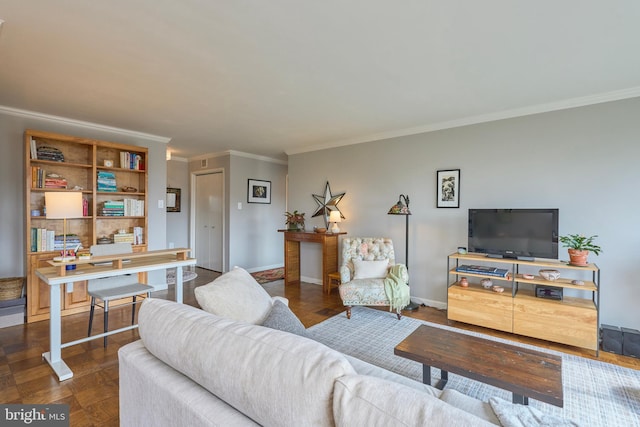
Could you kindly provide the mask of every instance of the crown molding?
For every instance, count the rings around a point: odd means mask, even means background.
[[[171,138],[156,135],[109,126],[88,122],[52,115],[25,110],[4,106],[0,105],[0,113],[13,116],[47,121],[80,127],[93,130],[107,132],[149,141],[167,144],[171,141]]]
[[[182,157],[180,157],[172,156],[170,160],[166,160],[169,161],[187,162],[189,162],[190,159]]]
[[[554,102],[507,110],[481,115],[474,116],[416,127],[379,133],[366,136],[348,139],[296,149],[284,150],[287,155],[298,154],[381,140],[430,132],[447,129],[525,116],[573,108],[626,99],[640,97],[640,86],[626,89],[599,94],[573,98]]]
[[[232,155],[241,157],[250,158],[256,160],[274,163],[282,165],[287,165],[288,161],[273,158],[234,150],[226,150],[228,151],[198,155],[190,158],[187,160],[192,161],[221,157],[232,156]]]

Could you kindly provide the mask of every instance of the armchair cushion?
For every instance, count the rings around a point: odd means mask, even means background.
[[[386,277],[388,270],[389,263],[388,260],[371,260],[353,259],[354,269],[354,275],[353,279],[359,279],[382,278]]]

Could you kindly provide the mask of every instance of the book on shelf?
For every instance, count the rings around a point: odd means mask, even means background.
[[[141,155],[136,153],[124,152],[120,152],[120,167],[125,169],[136,170],[144,170],[144,161]]]
[[[456,268],[456,272],[481,274],[494,276],[499,277],[505,277],[509,274],[509,270],[505,269],[497,268],[489,266],[473,265],[461,265]]]
[[[38,159],[37,154],[37,148],[35,139],[32,136],[30,139],[30,147],[31,159],[37,160]]]

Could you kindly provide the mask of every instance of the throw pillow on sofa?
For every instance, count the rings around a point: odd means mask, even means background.
[[[302,323],[295,314],[291,311],[289,307],[277,299],[273,304],[272,308],[262,324],[262,326],[287,332],[306,337],[308,337],[306,329]]]
[[[203,310],[222,317],[254,324],[261,324],[271,309],[274,300],[255,279],[245,270],[239,267],[235,267],[230,271],[223,274],[207,285],[196,287],[194,291],[197,302]]]

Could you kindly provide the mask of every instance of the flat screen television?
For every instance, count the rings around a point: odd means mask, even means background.
[[[483,253],[491,257],[527,259],[539,258],[558,259],[558,237],[559,209],[469,209],[468,226],[468,252]]]

